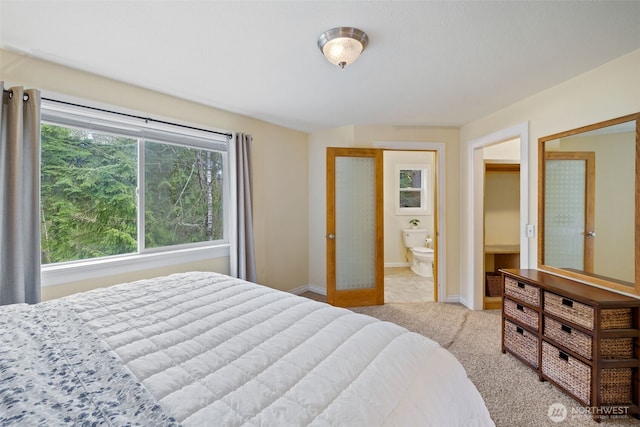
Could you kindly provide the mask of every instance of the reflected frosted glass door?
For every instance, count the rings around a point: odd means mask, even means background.
[[[578,160],[547,160],[545,164],[545,215],[544,264],[571,269],[584,270],[585,249],[586,175],[586,162]]]
[[[376,244],[375,176],[375,165],[374,158],[368,157],[335,157],[335,217],[336,271],[336,290],[344,290],[370,288],[375,288],[376,284],[375,252]]]

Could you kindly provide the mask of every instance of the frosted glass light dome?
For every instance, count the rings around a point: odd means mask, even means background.
[[[366,47],[368,43],[368,36],[362,31],[356,28],[348,27],[338,27],[327,31],[320,36],[318,40],[318,45],[329,62],[342,68],[354,62]]]

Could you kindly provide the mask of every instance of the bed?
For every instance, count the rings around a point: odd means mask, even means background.
[[[391,323],[217,273],[189,272],[113,286],[34,305],[19,304],[0,307],[0,425],[286,426],[374,426],[378,425],[487,426],[493,425],[483,400],[458,361],[436,342]]]

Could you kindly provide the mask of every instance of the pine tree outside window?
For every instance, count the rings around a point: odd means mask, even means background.
[[[43,101],[41,159],[41,237],[43,265],[73,264],[84,260],[105,259],[218,245],[228,245],[229,215],[229,171],[226,136],[168,125],[151,124],[75,106],[61,106]]]

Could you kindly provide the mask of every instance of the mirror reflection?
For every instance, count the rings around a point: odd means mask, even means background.
[[[636,137],[636,115],[614,120],[541,139],[541,167],[540,180],[541,198],[539,255],[541,267],[550,267],[574,275],[603,280],[634,291],[636,278]]]

